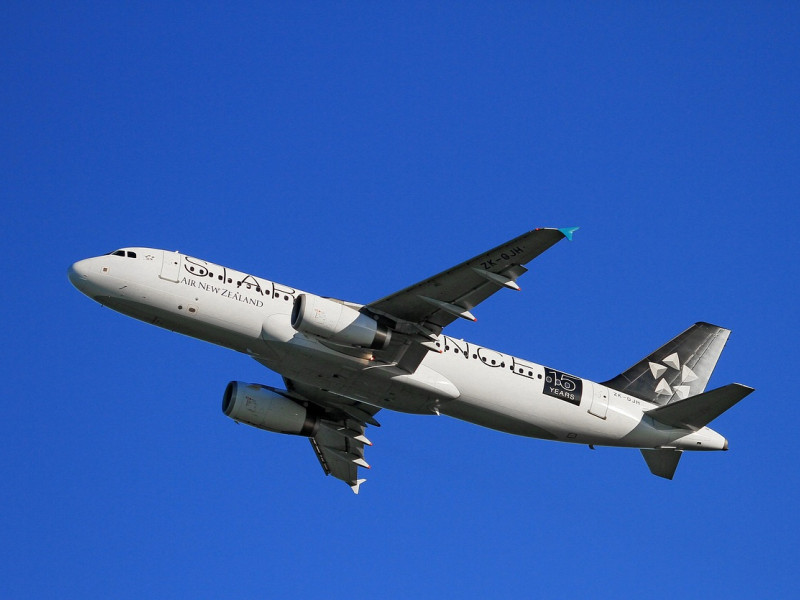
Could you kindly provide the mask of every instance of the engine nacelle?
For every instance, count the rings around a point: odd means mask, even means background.
[[[319,419],[314,415],[309,414],[305,407],[273,390],[262,385],[233,381],[228,384],[224,393],[222,407],[224,414],[235,420],[258,428],[280,433],[299,435],[309,437],[315,433]]]
[[[310,294],[301,294],[295,299],[291,319],[291,326],[299,332],[316,335],[341,345],[356,346],[374,349],[381,349],[387,346],[391,338],[391,331],[368,316],[342,303]]]

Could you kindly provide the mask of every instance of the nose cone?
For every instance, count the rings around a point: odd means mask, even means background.
[[[82,260],[71,265],[68,270],[68,277],[70,281],[77,289],[83,293],[87,293],[89,271],[88,264],[88,260]]]

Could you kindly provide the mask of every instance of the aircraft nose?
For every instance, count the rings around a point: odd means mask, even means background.
[[[85,292],[88,281],[88,269],[87,260],[82,260],[74,263],[68,268],[68,277],[71,283],[81,292]]]

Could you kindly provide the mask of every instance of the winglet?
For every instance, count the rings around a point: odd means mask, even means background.
[[[578,230],[580,228],[578,227],[569,227],[565,228],[559,228],[558,231],[559,231],[569,240],[567,241],[572,241],[573,239],[574,232]]]
[[[366,481],[366,479],[358,479],[354,484],[350,486],[354,493],[357,495],[359,492],[360,485]]]

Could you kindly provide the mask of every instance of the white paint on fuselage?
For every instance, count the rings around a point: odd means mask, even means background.
[[[438,337],[441,353],[429,352],[413,375],[394,367],[335,351],[314,338],[296,332],[289,323],[293,303],[300,290],[181,254],[176,278],[173,265],[164,265],[164,260],[172,260],[177,254],[149,248],[125,248],[126,256],[106,255],[79,261],[70,268],[69,278],[80,291],[109,307],[135,318],[248,354],[288,378],[387,409],[422,414],[443,414],[509,433],[586,444],[640,447],[675,447],[690,450],[722,449],[725,439],[706,427],[696,432],[666,427],[643,414],[656,405],[607,388],[608,408],[603,419],[588,412],[594,396],[604,391],[601,385],[581,378],[583,392],[579,404],[543,393],[547,367],[448,336]]]

